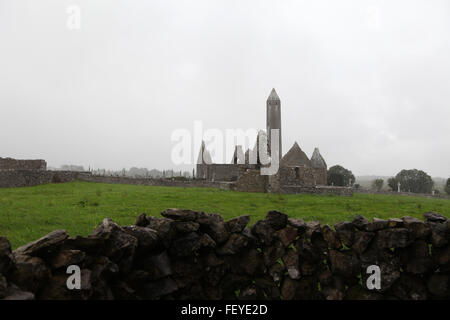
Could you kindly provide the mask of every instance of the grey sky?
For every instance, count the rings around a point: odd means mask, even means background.
[[[119,169],[133,166],[164,169],[181,169],[171,164],[171,133],[179,128],[193,129],[194,120],[202,120],[205,129],[265,128],[265,100],[274,86],[282,102],[283,151],[287,152],[296,140],[309,157],[315,146],[319,148],[328,165],[341,164],[357,174],[393,175],[403,168],[419,168],[434,176],[450,177],[450,4],[449,0],[413,1],[336,1],[194,0],[190,1],[30,0],[0,0],[0,157],[44,158],[51,167],[71,163],[98,168]],[[69,30],[66,26],[68,5],[78,5],[81,9],[81,30]]]

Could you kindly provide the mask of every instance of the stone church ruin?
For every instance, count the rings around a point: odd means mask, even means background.
[[[237,191],[258,192],[289,193],[317,193],[352,194],[351,188],[333,187],[327,186],[327,165],[318,148],[315,148],[310,159],[296,142],[286,154],[282,155],[281,114],[281,99],[273,88],[266,102],[266,131],[260,130],[257,136],[255,147],[244,151],[241,145],[236,145],[233,158],[230,164],[220,164],[212,163],[211,156],[203,141],[198,157],[196,178],[208,181],[225,181],[235,186]],[[268,151],[269,159],[279,162],[279,169],[274,175],[264,175],[261,171],[265,165],[260,161],[261,153],[260,146]],[[271,150],[271,133],[278,129],[278,152]]]
[[[69,182],[77,180],[90,182],[158,186],[199,187],[206,187],[249,192],[292,193],[303,193],[349,195],[353,195],[352,188],[343,187],[327,186],[327,165],[317,147],[309,158],[296,141],[286,154],[282,155],[281,114],[281,100],[273,88],[266,102],[266,130],[261,130],[257,133],[255,146],[244,151],[242,145],[236,145],[231,163],[213,163],[211,156],[204,142],[202,142],[196,167],[196,179],[180,181],[165,179],[114,177],[95,175],[90,172],[59,171],[47,170],[47,163],[43,160],[18,160],[10,158],[0,158],[0,187],[19,187],[53,183]],[[266,173],[272,168],[276,168],[273,173]]]

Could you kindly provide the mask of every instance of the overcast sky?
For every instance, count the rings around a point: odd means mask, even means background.
[[[193,166],[174,166],[171,160],[171,133],[177,129],[193,130],[194,121],[201,120],[204,129],[265,129],[265,102],[272,88],[276,88],[281,99],[283,151],[287,152],[296,140],[309,157],[317,146],[329,166],[340,164],[357,174],[395,175],[401,169],[419,168],[434,176],[450,177],[450,2],[446,0],[336,1],[197,0],[187,1],[71,0],[0,0],[0,157],[43,158],[52,166],[75,164],[97,168],[120,169],[134,166],[163,169],[187,169]],[[74,11],[66,11],[71,4],[81,8],[81,28],[74,30],[66,26]]]

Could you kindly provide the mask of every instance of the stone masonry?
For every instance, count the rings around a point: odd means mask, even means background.
[[[0,171],[26,170],[37,170],[41,171],[46,170],[47,166],[47,165],[45,160],[20,160],[9,158],[1,158],[0,156]]]
[[[327,164],[316,147],[310,159],[303,151],[296,141],[292,147],[283,157],[282,154],[281,117],[281,103],[279,97],[274,88],[267,99],[266,118],[266,133],[262,130],[258,133],[257,142],[254,148],[243,151],[242,146],[236,146],[231,164],[213,164],[210,155],[203,141],[199,154],[197,166],[197,179],[202,179],[210,181],[236,181],[236,190],[251,192],[266,192],[285,193],[288,189],[290,193],[309,193],[327,185]],[[279,171],[270,177],[261,175],[260,171],[261,167],[259,143],[262,139],[262,145],[267,144],[267,149],[271,158],[275,157],[279,159]],[[278,154],[272,154],[270,142],[271,129],[279,129],[279,143],[280,149]],[[326,194],[352,194],[351,189],[343,191],[339,188],[326,188]]]
[[[405,300],[450,299],[450,221],[438,213],[426,212],[423,220],[410,217],[369,221],[362,216],[357,216],[351,221],[338,222],[332,226],[315,221],[306,222],[277,211],[268,212],[266,218],[249,226],[250,216],[239,216],[225,222],[219,214],[179,209],[166,209],[160,218],[140,214],[134,225],[121,227],[107,218],[88,236],[69,237],[65,230],[58,230],[12,251],[8,238],[0,237],[0,299],[15,300],[48,299],[71,300],[153,299],[164,300],[204,299],[263,300]],[[81,290],[68,290],[66,283],[68,278],[67,269],[71,264],[80,267]],[[377,266],[380,271],[380,287],[370,289],[367,285],[369,266]]]

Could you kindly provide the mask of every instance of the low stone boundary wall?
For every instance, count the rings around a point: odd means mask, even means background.
[[[1,158],[0,156],[0,171],[5,170],[46,170],[47,166],[46,162],[47,161],[38,159],[39,160],[21,160],[10,158]]]
[[[234,188],[234,184],[219,181],[191,180],[183,181],[164,179],[153,179],[137,178],[121,177],[99,176],[93,175],[89,172],[59,171],[18,170],[13,170],[9,171],[0,171],[0,188],[6,188],[32,186],[51,183],[60,183],[78,181],[119,184],[154,186],[198,187],[220,188],[224,190],[229,190]]]
[[[352,190],[356,193],[365,194],[372,194],[393,195],[398,195],[409,196],[420,197],[433,198],[437,198],[450,199],[450,195],[444,194],[445,193],[435,194],[416,193],[410,192],[406,192],[388,191],[382,190],[384,191],[379,191],[363,189],[354,189]]]
[[[24,187],[52,183],[59,183],[79,181],[102,183],[153,186],[170,186],[187,188],[192,187],[218,188],[222,190],[233,190],[249,192],[265,192],[267,176],[260,176],[256,170],[250,170],[241,177],[238,182],[199,180],[200,179],[189,180],[136,178],[126,177],[101,176],[93,175],[89,172],[61,171],[31,170],[18,170],[0,171],[0,188]],[[350,196],[354,193],[351,188],[344,187],[322,186],[303,187],[301,186],[283,186],[279,189],[281,193],[304,193],[328,195],[345,195]]]
[[[20,187],[42,185],[40,184],[56,183],[71,182],[77,180],[79,173],[77,172],[66,171],[24,170],[14,170],[10,171],[0,171],[0,188],[5,188]]]
[[[296,194],[306,193],[313,194],[328,195],[351,196],[353,195],[353,189],[349,187],[326,186],[313,186],[309,187],[299,186],[280,186],[281,193]]]
[[[160,218],[140,215],[134,225],[122,227],[107,218],[87,237],[69,237],[64,230],[57,230],[36,241],[12,251],[8,240],[0,236],[0,298],[7,299],[280,299],[415,299],[450,299],[450,223],[445,217],[436,213],[424,213],[425,221],[409,217],[385,220],[375,219],[371,222],[359,215],[352,221],[337,223],[332,227],[289,217],[281,212],[270,211],[265,218],[248,227],[250,216],[241,216],[225,222],[220,215],[188,210],[167,209]]]
[[[188,187],[192,187],[227,188],[225,187],[231,184],[227,183],[223,183],[219,181],[193,180],[189,180],[183,181],[184,180],[156,179],[137,178],[125,177],[97,176],[89,174],[78,174],[77,179],[81,181],[92,182],[104,183],[119,184],[138,185],[153,186],[165,186]]]

